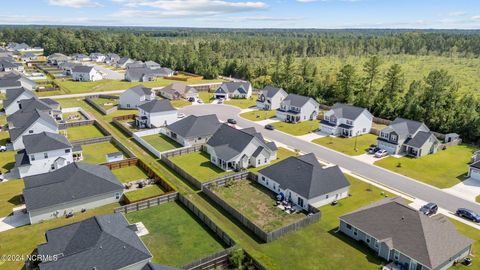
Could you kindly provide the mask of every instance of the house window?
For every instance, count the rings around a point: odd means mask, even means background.
[[[265,181],[265,177],[263,175],[262,178],[261,178],[263,182]]]
[[[394,260],[397,261],[399,260],[399,252],[395,250],[394,253]]]
[[[397,141],[397,135],[393,135],[392,133],[391,138],[392,141]]]
[[[356,237],[358,235],[358,231],[357,228],[355,228],[353,229],[353,233]]]
[[[261,160],[259,158],[257,161],[257,164],[260,164],[261,162]]]
[[[44,158],[48,158],[48,153],[44,153]]]
[[[370,236],[366,236],[366,243],[370,243],[371,241]]]
[[[120,194],[121,193],[117,192],[115,194],[115,199],[120,199]]]
[[[55,165],[53,163],[51,166],[51,170],[55,170]]]
[[[66,149],[65,152],[66,153],[70,153],[70,149]]]
[[[328,193],[326,196],[326,199],[330,198],[329,197]]]
[[[275,191],[276,189],[276,185],[274,183],[273,188]]]
[[[353,122],[351,120],[347,120],[346,123],[348,125],[353,125]]]
[[[31,161],[35,161],[35,155],[31,155],[30,157]]]
[[[377,250],[379,248],[379,244],[377,240],[375,240],[374,242],[374,246]]]
[[[264,163],[267,163],[267,158],[265,158]]]
[[[383,138],[388,139],[389,136],[388,133],[383,133],[382,131],[381,136]]]
[[[304,203],[302,198],[298,197],[298,200],[297,201],[299,206],[302,207],[303,207]]]
[[[350,230],[352,229],[352,226],[350,224],[346,224],[346,228]]]
[[[28,133],[31,134],[35,131],[32,130],[29,130]]]
[[[363,132],[366,132],[366,128],[363,128]]]

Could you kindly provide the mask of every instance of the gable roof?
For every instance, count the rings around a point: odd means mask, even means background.
[[[42,152],[55,150],[68,148],[72,148],[72,146],[65,136],[59,134],[48,132],[43,132],[37,134],[27,135],[23,136],[23,140],[25,148],[26,153],[29,154]]]
[[[118,213],[115,214],[96,216],[74,223],[53,229],[47,230],[46,235],[47,242],[38,246],[38,253],[45,256],[59,255],[58,260],[47,261],[39,264],[40,270],[53,270],[68,269],[72,270],[89,269],[122,269],[133,264],[146,260],[152,257],[149,251],[141,240],[131,228],[128,222],[122,214]]]
[[[14,128],[9,129],[10,138],[12,142],[22,135],[30,126],[38,120],[42,119],[53,126],[58,127],[58,125],[56,122],[48,113],[35,109],[36,110],[25,112],[20,111],[7,117],[7,122],[12,123]]]
[[[138,85],[130,88],[126,91],[124,93],[131,92],[132,92],[139,96],[150,95],[152,94],[152,89],[150,88],[148,88],[142,85]],[[123,92],[122,94],[123,96]]]
[[[155,100],[150,101],[139,106],[137,107],[149,113],[163,112],[168,111],[174,111],[176,110],[171,104],[169,100],[165,99],[159,100],[155,99]]]
[[[341,103],[336,103],[332,106],[331,111],[332,109],[336,118],[344,118],[352,120],[354,120],[364,113],[373,118],[373,116],[367,109],[350,105]]]
[[[313,153],[297,157],[290,157],[259,171],[260,174],[262,174],[278,183],[282,189],[289,189],[307,199],[310,199],[350,186],[350,184],[338,166],[324,167],[320,164]]]
[[[177,268],[166,266],[155,264],[154,264],[150,262],[143,268],[140,270],[179,270],[181,269]]]
[[[123,186],[108,168],[104,166],[91,164],[74,162],[59,169],[54,171],[24,178],[25,186],[23,193],[27,210],[30,211],[62,204],[81,199],[109,193],[118,192],[123,191]]]
[[[272,151],[275,151],[274,144],[267,144],[264,139],[260,132],[256,132],[255,128],[237,129],[230,126],[226,124],[221,124],[217,131],[214,134],[208,141],[207,144],[212,147],[217,155],[218,156],[225,160],[229,160],[234,157],[238,155],[256,138],[267,147]]]
[[[123,65],[128,62],[133,62],[134,60],[130,58],[126,57],[124,57],[120,58],[117,62],[117,64],[122,65]]]
[[[47,100],[39,100],[39,99],[35,97],[36,98],[24,99],[23,99],[18,102],[19,106],[21,109],[15,113],[32,111],[36,109],[37,109],[41,111],[47,111],[47,112],[55,109],[55,107],[59,106],[59,103],[50,99],[50,101],[44,102]],[[51,103],[52,104],[47,104],[47,102]]]
[[[271,98],[278,94],[278,93],[282,93],[287,94],[285,90],[281,88],[276,87],[269,85],[268,86],[264,86],[266,87],[262,90],[262,93],[265,93],[265,95],[267,98]]]
[[[453,224],[449,222],[447,218],[443,216],[439,217],[429,217],[418,211],[408,206],[402,199],[398,198],[386,199],[379,202],[355,211],[340,217],[340,219],[377,239],[381,242],[387,242],[393,248],[417,261],[431,269],[435,269],[440,265],[449,260],[461,251],[472,244],[472,240],[458,233]]]
[[[5,108],[8,107],[14,102],[24,93],[31,98],[35,98],[36,97],[34,93],[33,92],[22,87],[18,87],[20,88],[16,88],[8,89],[6,91],[6,96],[4,102],[4,106]]]
[[[226,90],[227,92],[232,93],[237,90],[242,93],[246,93],[251,86],[250,82],[225,82],[217,89],[216,93],[223,93],[225,92],[221,90]]]
[[[141,77],[148,76],[158,76],[158,70],[153,70],[148,68],[142,67],[130,67],[132,68],[128,68],[126,72],[126,76],[130,77],[130,79],[139,80],[143,78]]]
[[[210,136],[214,134],[221,124],[215,114],[199,116],[192,115],[168,125],[167,129],[179,135],[184,138],[201,137],[206,136]]]
[[[94,69],[96,69],[92,66],[78,65],[74,66],[73,65],[72,72],[75,73],[89,73]]]
[[[436,137],[431,132],[419,131],[414,137],[406,141],[405,144],[406,145],[416,148],[420,148],[433,136],[435,139]]]
[[[401,137],[406,137],[409,135],[414,134],[424,125],[422,122],[401,118],[397,118],[392,122],[391,122],[389,126],[384,129],[386,131],[394,131]],[[429,131],[428,127],[427,130],[425,131]]]
[[[174,94],[177,93],[181,95],[186,93],[189,92],[197,93],[198,91],[194,88],[182,82],[175,82],[173,83],[168,85],[161,89],[162,92],[166,92]]]
[[[310,99],[314,100],[312,98],[305,96],[294,94],[288,94],[288,96],[281,102],[288,106],[292,106],[300,108],[303,107]]]

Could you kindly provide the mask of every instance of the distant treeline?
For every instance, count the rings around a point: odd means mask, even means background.
[[[382,55],[404,54],[417,55],[436,55],[473,58],[480,56],[480,31],[424,31],[402,30],[298,30],[198,29],[107,28],[29,27],[0,27],[0,42],[24,42],[30,45],[42,46],[47,54],[58,52],[67,53],[113,52],[140,60],[152,60],[174,69],[186,71],[212,78],[222,75],[238,77],[252,81],[255,87],[260,88],[268,84],[280,86],[288,91],[311,96],[324,103],[345,102],[367,107],[377,116],[392,119],[398,116],[423,121],[433,130],[445,133],[454,132],[461,134],[463,138],[471,142],[480,143],[480,105],[478,93],[459,94],[457,80],[448,74],[448,70],[433,70],[421,81],[406,81],[400,65],[392,64],[384,75],[379,70]],[[331,56],[367,55],[371,59],[361,66],[344,65],[336,75],[320,75],[310,57]]]

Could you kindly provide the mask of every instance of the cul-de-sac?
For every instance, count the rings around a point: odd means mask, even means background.
[[[0,14],[0,269],[10,270],[297,270],[377,269],[386,270],[480,269],[480,32],[480,5],[474,1],[460,0],[454,5],[446,1],[286,1],[100,0],[57,0],[39,1],[22,0],[6,3]]]

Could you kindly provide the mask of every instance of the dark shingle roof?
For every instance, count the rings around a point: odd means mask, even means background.
[[[308,102],[311,98],[306,96],[303,96],[295,94],[289,94],[283,101],[282,103],[284,103],[288,105],[288,106],[292,106],[300,108]]]
[[[475,168],[480,169],[480,160],[479,160],[475,162],[474,161],[471,165],[470,163],[470,167],[471,167]]]
[[[238,90],[242,93],[246,93],[246,91],[250,88],[251,84],[248,82],[225,82],[227,83],[223,83],[216,92],[217,93],[223,93],[225,92],[221,90],[224,89],[230,93],[232,93],[236,90]]]
[[[14,141],[21,135],[34,123],[38,120],[41,119],[54,126],[58,127],[58,124],[56,122],[48,113],[36,109],[28,112],[23,112],[19,111],[7,117],[7,121],[13,124],[14,128],[10,129],[9,130],[11,140]]]
[[[384,200],[340,217],[340,219],[377,239],[382,242],[389,242],[392,248],[408,256],[426,266],[430,269],[435,269],[440,265],[456,255],[461,251],[472,244],[471,240],[460,234],[456,230],[453,224],[449,222],[447,218],[443,216],[431,218],[412,208],[405,204],[401,198],[395,198]]]
[[[72,72],[75,73],[87,73],[91,72],[92,68],[93,70],[94,68],[93,66],[77,65],[73,67]]]
[[[373,117],[370,112],[369,113],[367,109],[350,105],[347,104],[337,103],[332,106],[331,110],[333,110],[336,118],[344,118],[348,119],[353,120],[357,119],[359,116],[365,112],[369,115]]]
[[[28,135],[23,136],[23,140],[26,152],[29,154],[68,148],[72,148],[72,146],[65,136],[59,134],[48,132],[44,132],[36,134]]]
[[[419,131],[414,137],[406,141],[405,144],[406,145],[416,148],[420,148],[433,136],[435,137],[431,132]]]
[[[180,270],[179,268],[175,268],[167,266],[160,265],[151,263],[149,263],[141,270]]]
[[[45,256],[59,255],[59,259],[41,263],[39,266],[41,270],[62,270],[67,269],[71,270],[102,269],[121,269],[151,258],[150,252],[134,231],[129,228],[128,222],[122,214],[118,213],[116,214],[97,216],[81,221],[46,231],[47,243],[38,246],[38,253]]]
[[[397,118],[385,129],[390,129],[394,131],[401,137],[406,137],[411,134],[415,134],[424,124],[420,122],[412,120],[410,120],[402,118]],[[428,127],[426,131],[430,131],[428,129]]]
[[[125,75],[131,78],[129,79],[140,80],[145,76],[159,76],[158,71],[159,70],[154,70],[143,67],[130,67],[132,68],[128,68]]]
[[[190,92],[197,93],[197,90],[194,88],[182,82],[175,82],[161,89],[162,92],[167,92],[173,94],[177,93],[181,95],[186,94],[184,93]]]
[[[17,98],[18,98],[24,93],[31,97],[29,98],[34,98],[36,97],[34,93],[31,91],[27,90],[22,87],[18,88],[8,89],[6,91],[6,96],[4,102],[4,107],[8,107],[9,106],[14,102],[15,102]]]
[[[176,110],[171,104],[169,100],[165,99],[161,99],[163,100],[153,100],[143,104],[137,107],[149,113],[163,112],[168,111],[172,111]]]
[[[152,93],[152,89],[150,88],[148,88],[142,85],[139,85],[132,87],[127,90],[135,93],[139,96],[147,95],[151,95]]]
[[[282,189],[289,189],[305,198],[310,199],[350,186],[350,185],[346,178],[341,171],[338,166],[328,167],[323,167],[318,161],[313,153],[297,157],[290,157],[286,159],[261,170],[259,172],[278,183]]]
[[[277,93],[282,92],[287,93],[281,88],[274,87],[270,85],[268,85],[261,91],[264,92],[265,92],[265,96],[268,98],[270,98],[274,97]]]
[[[53,206],[108,193],[119,192],[123,190],[123,186],[107,167],[103,166],[74,162],[55,171],[24,178],[25,188],[23,193],[27,210],[30,211]]]
[[[38,110],[47,112],[52,110],[55,108],[44,102],[44,100],[40,100],[36,98],[32,98],[30,99],[24,99],[18,102],[18,105],[19,103],[21,109],[15,113],[23,112],[27,112],[32,111],[38,109]]]
[[[198,116],[191,115],[185,118],[175,122],[167,126],[167,129],[179,135],[184,138],[190,138],[197,137],[210,136],[214,134],[221,124],[215,114],[210,115]]]

